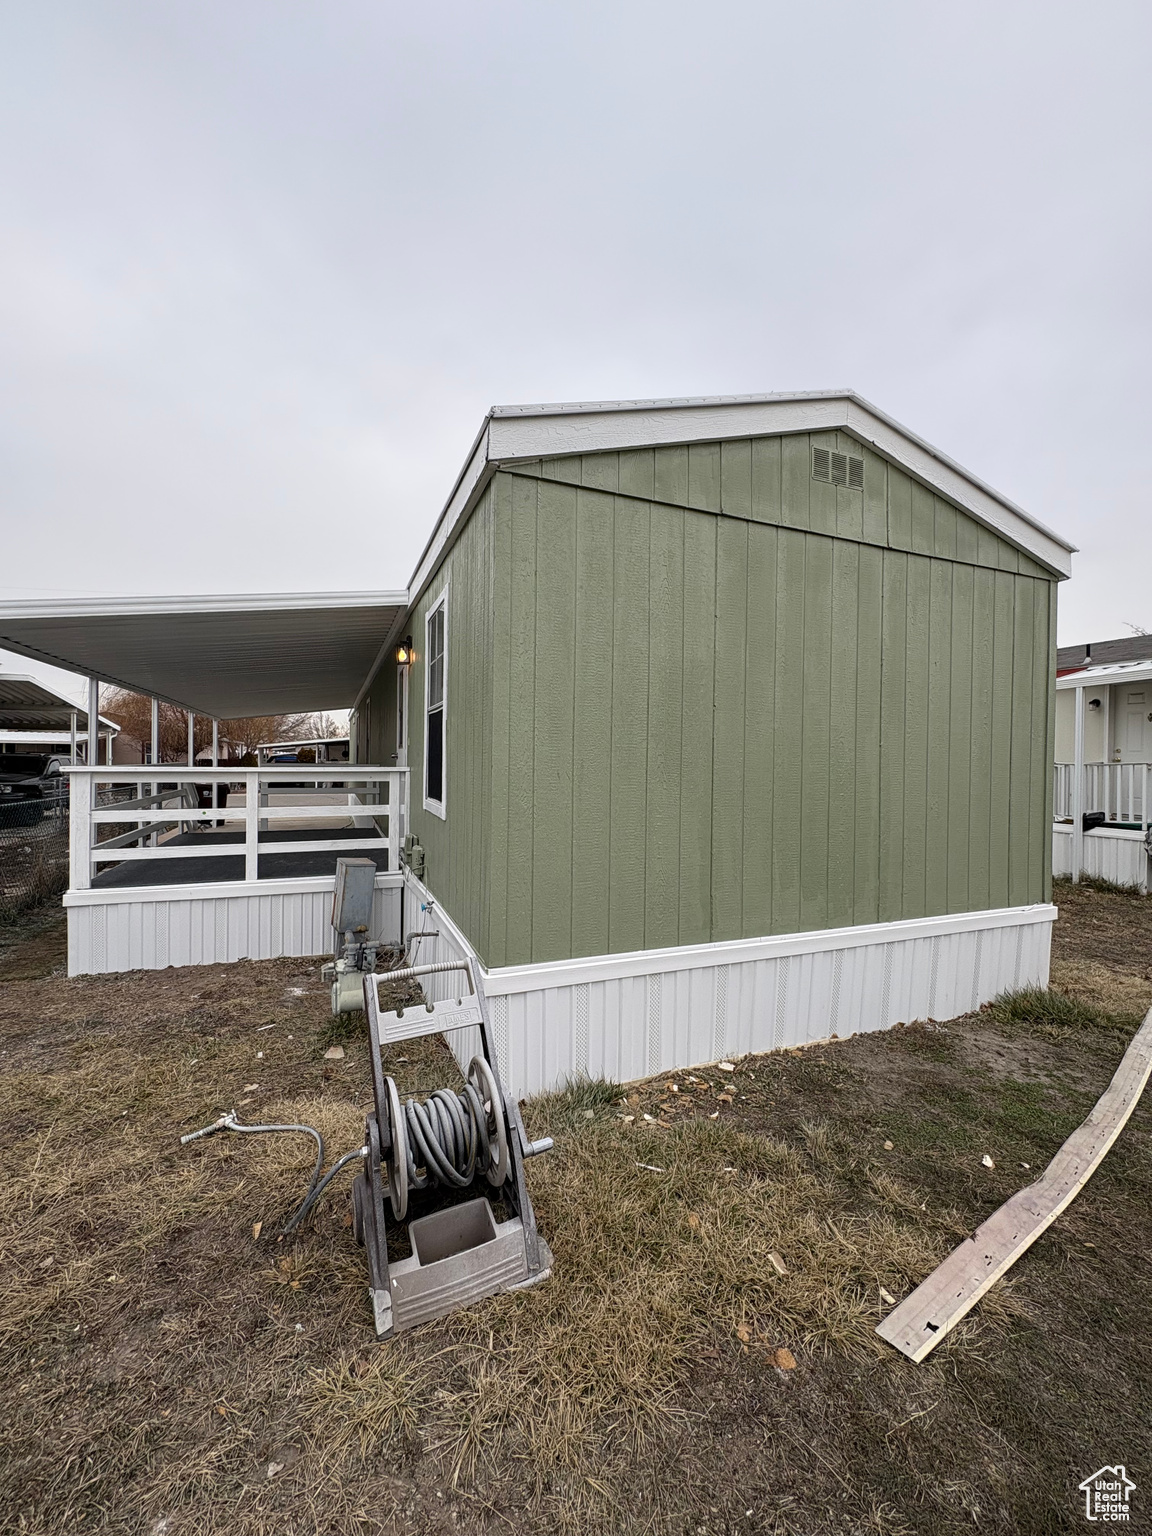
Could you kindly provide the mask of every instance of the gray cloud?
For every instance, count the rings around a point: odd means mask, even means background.
[[[399,6],[361,3],[58,3],[36,7],[0,4],[0,418],[5,596],[42,590],[167,591],[314,588],[403,584],[484,411],[493,402],[732,392],[851,385],[1081,545],[1073,581],[1062,589],[1062,639],[1122,633],[1122,619],[1152,626],[1148,578],[1149,125],[1148,10],[1140,5],[751,4],[617,3]]]

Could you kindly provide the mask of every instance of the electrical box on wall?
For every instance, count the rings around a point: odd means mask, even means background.
[[[416,878],[423,879],[425,864],[425,856],[423,848],[415,834],[409,834],[405,837],[402,855],[402,864],[409,869]]]
[[[340,933],[352,932],[359,936],[367,933],[371,927],[377,867],[372,859],[345,858],[337,860],[332,921],[332,926]]]

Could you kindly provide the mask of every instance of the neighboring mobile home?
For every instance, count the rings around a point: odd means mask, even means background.
[[[1060,649],[1057,654],[1053,859],[1056,872],[1078,879],[1082,874],[1148,890],[1152,816],[1152,636],[1140,635]]]
[[[399,915],[397,933],[424,926],[423,959],[470,946],[483,962],[503,1066],[520,1091],[582,1071],[628,1079],[668,1067],[967,1010],[1011,986],[1048,980],[1056,583],[1069,572],[1071,546],[858,397],[843,393],[515,408],[489,413],[402,601],[391,593],[375,659],[354,697],[328,697],[310,707],[355,705],[356,760],[407,780],[405,891],[431,913]],[[103,676],[90,640],[53,633],[56,655]],[[28,643],[30,614],[0,610],[2,644]],[[248,952],[308,952],[281,938],[248,942]]]

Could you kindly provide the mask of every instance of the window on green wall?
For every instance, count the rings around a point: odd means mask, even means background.
[[[443,817],[445,813],[445,770],[447,671],[446,624],[447,592],[446,588],[428,613],[426,621],[425,676],[425,785],[424,804],[426,808]]]

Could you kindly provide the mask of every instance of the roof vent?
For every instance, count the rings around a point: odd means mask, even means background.
[[[814,446],[812,452],[812,478],[821,482],[863,491],[864,487],[864,461],[861,457]]]

